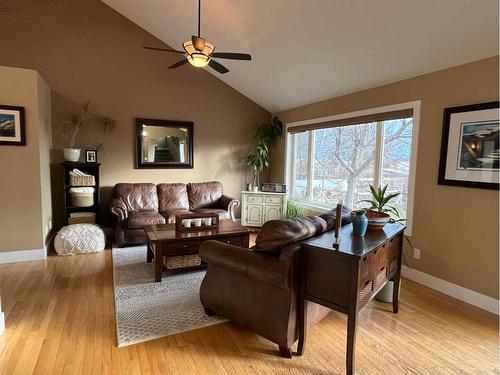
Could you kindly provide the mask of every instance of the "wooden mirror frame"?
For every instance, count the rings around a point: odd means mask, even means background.
[[[192,169],[194,166],[194,149],[193,122],[178,121],[170,120],[149,119],[141,118],[136,118],[136,168],[141,169],[155,169],[159,168],[166,169]],[[142,161],[143,138],[142,135],[142,125],[173,128],[188,128],[188,160],[184,163],[177,162],[167,163],[157,162],[159,163],[146,163]]]

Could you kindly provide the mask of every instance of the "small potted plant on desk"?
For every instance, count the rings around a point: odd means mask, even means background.
[[[390,194],[386,195],[388,185],[376,188],[372,185],[370,185],[370,189],[372,196],[372,200],[362,200],[357,203],[369,203],[370,205],[366,210],[366,216],[368,220],[368,230],[382,230],[385,225],[390,222],[397,222],[407,220],[400,217],[400,214],[397,208],[388,204],[393,199],[400,195],[400,192]],[[381,301],[389,303],[392,302],[392,298],[394,283],[393,281],[388,281],[384,287],[377,293],[376,298]]]

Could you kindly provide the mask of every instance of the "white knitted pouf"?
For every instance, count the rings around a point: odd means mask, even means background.
[[[105,246],[105,238],[104,233],[99,226],[92,224],[74,224],[63,227],[57,234],[54,243],[55,250],[58,255],[67,256],[78,254],[100,252],[104,250]]]

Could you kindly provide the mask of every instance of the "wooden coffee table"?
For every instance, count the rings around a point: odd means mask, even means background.
[[[249,247],[249,231],[244,227],[231,220],[221,220],[219,224],[219,228],[215,229],[185,232],[179,232],[175,230],[175,224],[150,225],[144,227],[148,239],[147,262],[151,262],[154,258],[154,277],[156,282],[161,282],[163,267],[163,257],[197,254],[202,243],[208,240],[216,240],[240,247]]]

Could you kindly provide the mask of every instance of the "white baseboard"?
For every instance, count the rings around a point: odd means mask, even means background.
[[[46,247],[41,249],[25,250],[6,252],[0,252],[0,264],[7,263],[11,263],[29,261],[41,260],[46,259],[47,255],[47,251]]]
[[[2,334],[5,328],[5,322],[4,313],[2,312],[0,312],[0,335]]]
[[[414,269],[403,266],[402,269],[402,276],[423,285],[447,295],[485,310],[497,315],[500,315],[499,307],[500,305],[500,301],[491,297],[474,291],[449,282]]]

